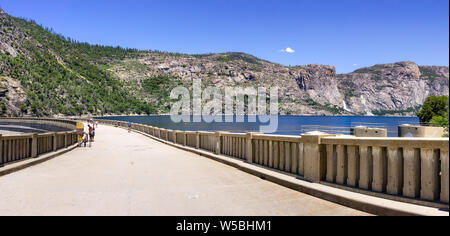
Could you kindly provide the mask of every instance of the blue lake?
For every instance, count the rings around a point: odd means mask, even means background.
[[[417,117],[388,117],[344,116],[278,116],[278,129],[274,134],[297,135],[311,131],[320,131],[335,134],[350,134],[350,127],[363,126],[381,128],[387,128],[389,137],[394,137],[398,136],[398,126],[404,124],[417,125],[421,123]],[[198,123],[174,123],[169,116],[132,116],[128,117],[122,116],[120,117],[103,117],[98,119],[104,119],[122,121],[144,124],[167,129],[187,131],[225,131],[241,133],[250,132],[259,132],[260,126],[268,123],[255,122],[248,122],[247,117],[243,123],[235,122],[230,123],[220,122],[216,122],[208,123],[204,122]]]

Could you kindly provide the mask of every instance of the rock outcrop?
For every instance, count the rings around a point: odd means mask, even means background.
[[[449,67],[439,67],[435,66],[431,67],[426,66],[422,67],[412,62],[401,62],[393,64],[379,65],[361,69],[349,74],[337,75],[337,79],[340,84],[340,89],[346,96],[345,100],[351,110],[359,114],[384,113],[407,113],[411,114],[418,110],[428,96],[435,95],[448,95],[449,80],[448,75],[449,71]]]
[[[419,66],[412,62],[402,62],[374,66],[360,69],[348,74],[337,74],[334,66],[320,65],[312,65],[289,67],[257,59],[249,55],[238,53],[231,53],[196,56],[167,54],[160,54],[152,52],[142,53],[140,58],[126,60],[115,64],[110,70],[123,80],[132,81],[148,78],[160,74],[175,76],[185,80],[196,78],[203,79],[203,86],[214,86],[223,89],[230,86],[262,86],[267,87],[278,86],[280,93],[280,114],[287,114],[330,115],[343,114],[366,115],[413,115],[420,107],[429,95],[448,95],[449,81],[449,68],[441,66]]]
[[[20,84],[21,83],[17,81],[8,77],[0,76],[0,114],[6,116],[21,116],[24,112],[19,108],[25,103],[27,99],[27,95],[24,89]]]

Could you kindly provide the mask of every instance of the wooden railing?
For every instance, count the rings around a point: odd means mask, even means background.
[[[449,138],[359,138],[352,136],[340,136],[325,134],[308,134],[301,136],[268,135],[257,133],[240,134],[224,132],[200,132],[167,130],[142,124],[133,124],[133,129],[138,130],[154,137],[180,145],[203,150],[243,160],[247,162],[262,166],[302,178],[312,182],[331,185],[335,187],[358,191],[366,191],[374,195],[398,200],[426,205],[429,202],[449,205]],[[110,125],[126,126],[127,122],[100,120],[98,121]]]
[[[6,164],[12,163],[30,158],[35,158],[43,154],[65,148],[76,143],[77,141],[77,135],[75,130],[77,122],[73,121],[53,119],[33,118],[20,118],[16,119],[10,118],[2,118],[0,121],[6,122],[23,123],[31,122],[36,123],[42,122],[49,125],[54,125],[59,127],[63,127],[68,129],[72,129],[72,131],[35,134],[11,135],[0,135],[0,168]]]

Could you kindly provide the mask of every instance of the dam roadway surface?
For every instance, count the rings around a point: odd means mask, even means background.
[[[362,212],[310,196],[272,183],[210,159],[166,145],[137,133],[129,133],[123,129],[100,125],[97,130],[96,141],[91,148],[79,148],[43,163],[5,176],[0,177],[0,215],[152,215],[195,216],[210,215],[214,216],[233,215],[239,216],[294,215],[369,215]]]

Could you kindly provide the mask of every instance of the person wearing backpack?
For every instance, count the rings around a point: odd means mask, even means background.
[[[95,127],[90,125],[88,125],[89,129],[89,138],[91,142],[94,142],[95,132]]]

